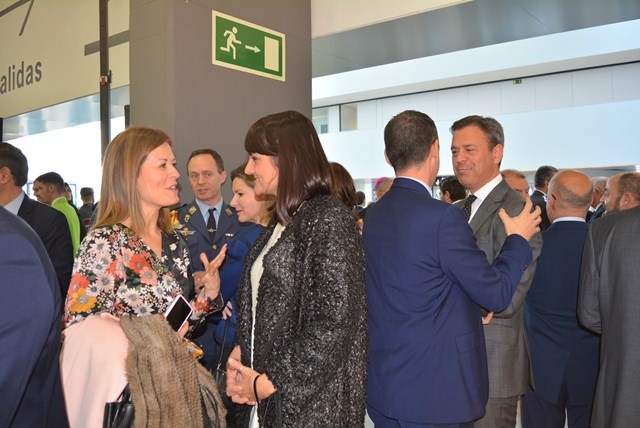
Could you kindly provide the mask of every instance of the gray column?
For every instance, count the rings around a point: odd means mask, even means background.
[[[293,109],[311,116],[311,33],[310,0],[250,0],[234,1],[212,0],[130,0],[130,82],[131,124],[160,128],[172,137],[181,175],[182,192],[181,199],[185,203],[193,198],[186,175],[186,161],[191,150],[202,148],[213,148],[221,154],[228,172],[246,160],[244,137],[249,126],[257,119],[267,114]],[[212,64],[212,9],[262,26],[286,34],[286,81],[280,81],[219,66]],[[230,183],[224,186],[225,201],[230,199]]]

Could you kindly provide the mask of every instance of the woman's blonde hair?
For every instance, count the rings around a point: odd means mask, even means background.
[[[268,224],[273,219],[275,199],[275,195],[268,195],[255,195],[257,200],[261,202],[260,224]],[[248,163],[244,163],[231,172],[231,181],[232,181],[238,178],[244,181],[251,189],[255,188],[255,176],[244,172]]]
[[[98,204],[98,214],[94,228],[116,224],[129,218],[131,222],[131,229],[138,233],[142,233],[144,228],[144,221],[137,188],[137,180],[141,166],[150,152],[167,142],[172,147],[172,142],[168,135],[160,130],[143,127],[130,127],[116,136],[108,146],[103,162],[101,197]],[[167,208],[161,208],[157,223],[159,228],[167,233],[171,230],[170,214]]]

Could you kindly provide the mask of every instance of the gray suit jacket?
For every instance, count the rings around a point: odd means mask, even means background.
[[[489,397],[494,398],[511,397],[524,394],[529,383],[530,377],[529,357],[524,329],[524,302],[534,276],[537,258],[539,257],[542,246],[542,237],[537,233],[530,242],[533,255],[532,262],[523,274],[510,304],[506,310],[495,314],[490,323],[484,327],[489,374]],[[507,185],[506,181],[501,181],[481,204],[470,223],[479,248],[485,252],[490,263],[498,256],[507,236],[504,226],[498,215],[499,209],[503,207],[510,216],[518,215],[524,206],[524,200]],[[463,206],[465,200],[461,200],[458,205]]]
[[[640,392],[640,361],[637,356],[640,345],[640,295],[638,291],[640,284],[640,207],[609,214],[591,223],[584,246],[581,270],[581,281],[578,299],[578,317],[582,324],[593,331],[601,333],[600,366],[590,427],[636,427],[640,418],[640,407],[638,403]]]

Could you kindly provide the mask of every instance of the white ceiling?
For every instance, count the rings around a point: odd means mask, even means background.
[[[640,0],[475,0],[444,8],[406,16],[406,11],[394,11],[404,17],[334,34],[315,38],[312,42],[312,76],[316,77],[380,65],[545,35],[619,22],[640,19]],[[33,134],[99,120],[99,95],[92,96],[4,119],[3,126],[3,139],[7,140]],[[129,101],[128,87],[112,90],[112,117],[124,116],[124,107]],[[382,0],[372,0],[371,10],[382,4]],[[314,13],[320,13],[317,8],[322,6],[323,2],[314,1]],[[446,0],[430,0],[424,4],[445,3],[451,2]],[[369,14],[368,20],[378,21]],[[335,10],[323,12],[336,14]]]

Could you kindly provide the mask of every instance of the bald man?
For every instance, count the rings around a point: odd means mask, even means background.
[[[615,175],[608,179],[604,194],[602,200],[605,205],[607,214],[632,208],[640,205],[640,172],[629,172]]]
[[[525,327],[530,351],[532,374],[532,383],[522,401],[522,428],[544,427],[549,428],[563,428],[567,417],[569,428],[588,428],[598,369],[599,337],[580,327],[576,314],[582,252],[588,228],[584,218],[592,200],[593,187],[589,178],[580,172],[568,170],[558,173],[550,180],[548,191],[547,213],[552,225],[542,234],[544,243],[532,284],[525,301]]]

